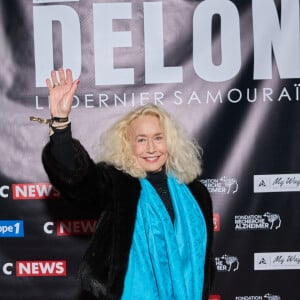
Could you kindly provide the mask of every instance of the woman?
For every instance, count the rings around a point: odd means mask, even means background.
[[[196,145],[182,133],[166,112],[153,105],[147,105],[134,110],[118,121],[107,132],[103,139],[101,147],[101,162],[95,164],[78,140],[72,139],[68,117],[71,111],[72,100],[80,80],[73,80],[71,70],[59,69],[57,79],[55,70],[51,72],[51,78],[46,81],[49,91],[51,117],[50,124],[50,141],[43,150],[42,158],[45,169],[51,182],[61,193],[65,199],[99,213],[99,220],[90,244],[83,258],[80,268],[80,276],[83,288],[93,294],[98,299],[188,300],[201,299],[208,299],[212,281],[213,265],[212,249],[213,229],[211,199],[206,189],[197,179],[201,171],[199,150]]]

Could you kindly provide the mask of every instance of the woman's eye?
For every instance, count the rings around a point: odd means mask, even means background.
[[[145,142],[145,139],[141,138],[137,140],[138,143],[142,143]]]

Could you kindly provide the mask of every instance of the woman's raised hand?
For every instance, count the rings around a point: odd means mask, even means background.
[[[51,80],[48,78],[46,82],[49,92],[50,111],[52,117],[68,117],[70,113],[72,105],[74,95],[77,89],[79,83],[78,79],[73,81],[72,72],[69,68],[65,71],[61,67],[58,71],[59,78],[57,80],[56,71],[51,71]]]

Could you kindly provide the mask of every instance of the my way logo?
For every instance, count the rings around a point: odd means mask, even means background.
[[[205,179],[200,180],[206,187],[210,193],[216,193],[235,194],[238,190],[238,184],[237,179],[233,178],[228,178],[224,176],[218,179],[217,178]]]
[[[15,238],[20,237],[24,237],[24,225],[23,220],[0,220],[0,238],[6,238],[11,237]]]
[[[275,213],[273,213],[267,212],[261,215],[259,214],[253,215],[236,215],[234,220],[235,224],[235,229],[236,231],[257,230],[277,230],[281,227],[282,221],[280,215]]]
[[[215,262],[217,270],[217,271],[222,272],[236,272],[239,268],[239,261],[237,257],[236,256],[232,256],[225,254],[220,257],[215,257]]]
[[[254,270],[258,271],[261,270],[285,270],[300,269],[300,252],[269,252],[265,253],[254,253]]]
[[[297,174],[278,174],[258,175],[254,175],[254,193],[275,192],[295,192],[300,191],[300,175],[299,173]]]
[[[235,300],[281,300],[281,297],[277,295],[269,294],[271,293],[266,293],[265,295],[261,296],[258,295],[254,296],[255,295],[251,296],[237,296],[236,295]]]

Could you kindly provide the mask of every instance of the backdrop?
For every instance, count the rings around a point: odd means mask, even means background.
[[[33,299],[56,300],[81,300],[89,298],[81,292],[77,274],[78,265],[96,224],[95,216],[88,215],[69,206],[51,186],[41,164],[41,151],[49,138],[47,126],[29,121],[31,115],[49,117],[47,90],[45,80],[52,70],[62,66],[73,70],[75,78],[81,78],[71,114],[73,135],[83,143],[91,155],[95,157],[99,135],[125,112],[147,103],[154,103],[166,109],[199,143],[203,149],[203,173],[199,179],[206,185],[212,196],[214,208],[215,236],[214,254],[217,272],[211,300],[295,299],[299,297],[300,255],[299,213],[300,209],[300,145],[299,141],[300,63],[300,17],[298,0],[254,0],[250,1],[208,0],[201,1],[183,0],[154,1],[50,0],[11,0],[0,2],[0,94],[1,100],[0,123],[1,134],[0,151],[0,300]]]

